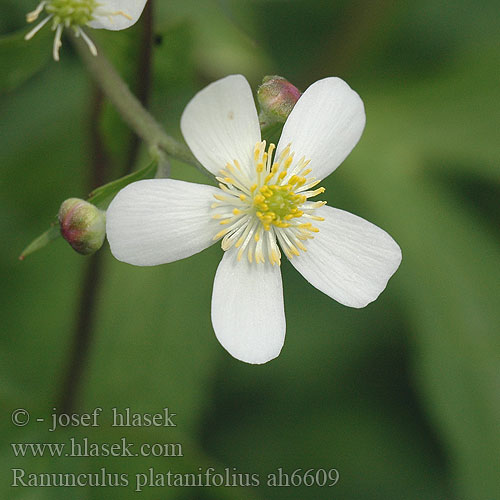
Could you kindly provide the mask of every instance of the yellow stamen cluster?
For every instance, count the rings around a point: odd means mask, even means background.
[[[253,160],[253,168],[244,169],[237,160],[227,164],[217,177],[222,193],[214,195],[217,201],[211,206],[218,211],[213,217],[226,227],[215,235],[214,239],[223,238],[222,247],[225,251],[232,247],[238,248],[238,260],[246,253],[249,262],[263,263],[267,258],[271,264],[280,264],[281,254],[277,241],[289,259],[307,249],[303,242],[314,237],[319,230],[310,221],[323,221],[321,217],[313,215],[314,211],[327,202],[308,202],[309,198],[324,192],[324,188],[310,190],[320,182],[307,176],[312,172],[307,167],[310,161],[303,157],[297,162],[289,144],[273,161],[274,144],[270,144],[267,152],[265,142],[260,142],[255,145]]]
[[[270,230],[271,224],[281,228],[291,227],[290,219],[295,218],[300,218],[304,213],[297,207],[306,201],[305,195],[298,195],[293,192],[293,184],[289,184],[283,186],[277,185],[265,185],[260,188],[258,194],[254,195],[253,203],[256,209],[256,215],[261,221],[266,231]]]

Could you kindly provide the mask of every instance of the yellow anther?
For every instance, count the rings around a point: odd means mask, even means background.
[[[297,239],[296,244],[299,248],[300,250],[307,251],[307,249],[303,243]]]
[[[319,183],[313,178],[307,177],[312,171],[306,167],[310,161],[304,157],[298,158],[288,144],[274,160],[275,144],[270,144],[267,152],[265,140],[256,144],[254,151],[253,171],[247,171],[247,165],[241,166],[236,159],[225,165],[216,178],[223,193],[214,195],[216,202],[210,206],[218,212],[212,218],[227,227],[216,234],[215,239],[222,238],[221,247],[225,250],[237,248],[237,260],[246,259],[251,263],[262,263],[267,261],[274,265],[280,265],[281,253],[278,245],[279,241],[282,251],[290,258],[299,255],[301,251],[307,251],[304,242],[312,238],[319,229],[313,226],[311,221],[324,221],[322,217],[314,216],[314,210],[324,205],[324,202],[308,202],[309,198],[324,192],[324,188],[313,189]]]
[[[230,230],[231,229],[224,229],[215,235],[213,239],[216,240],[222,237],[227,234]]]

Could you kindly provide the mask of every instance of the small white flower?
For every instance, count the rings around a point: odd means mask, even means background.
[[[24,37],[29,41],[42,27],[51,22],[52,29],[55,33],[53,48],[53,56],[55,60],[59,61],[59,50],[61,46],[61,36],[64,28],[72,28],[77,36],[81,36],[95,56],[98,53],[94,44],[82,28],[86,26],[97,29],[120,30],[130,27],[139,19],[147,0],[43,0],[34,11],[27,14],[27,22],[31,23],[38,19],[41,13],[45,12],[46,16]]]
[[[196,95],[186,107],[181,120],[181,128],[186,141],[199,161],[211,172],[218,176],[219,188],[169,179],[144,180],[131,184],[118,193],[107,211],[107,235],[113,255],[119,260],[141,266],[163,264],[193,255],[220,239],[225,252],[215,277],[212,301],[212,323],[219,342],[235,357],[248,363],[264,363],[279,355],[284,342],[285,321],[280,264],[280,247],[296,269],[315,287],[344,305],[360,308],[376,299],[400,264],[402,250],[387,233],[359,217],[309,199],[325,191],[316,184],[338,167],[359,140],[365,124],[364,106],[358,94],[339,78],[326,78],[311,85],[298,101],[288,118],[274,155],[274,145],[270,145],[267,152],[261,138],[258,118],[250,87],[243,76],[233,75],[213,83]]]

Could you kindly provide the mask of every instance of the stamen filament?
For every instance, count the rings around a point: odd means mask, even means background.
[[[37,32],[47,24],[53,16],[53,14],[51,14],[43,20],[37,25],[28,33],[25,35],[24,39],[27,41],[31,40]]]
[[[213,195],[217,201],[211,205],[216,212],[213,217],[222,225],[228,226],[216,234],[214,239],[222,238],[221,247],[226,251],[233,247],[237,249],[236,257],[240,261],[245,254],[249,263],[261,264],[267,261],[273,265],[280,265],[281,255],[279,244],[289,259],[296,257],[307,250],[306,242],[312,238],[320,230],[313,226],[311,221],[322,222],[324,218],[314,215],[315,209],[323,206],[326,202],[310,202],[308,199],[324,192],[324,188],[313,189],[320,181],[308,176],[312,171],[307,165],[311,162],[303,156],[297,161],[289,143],[274,160],[275,144],[270,144],[267,151],[265,140],[256,144],[253,151],[253,170],[244,167],[236,160],[227,163],[217,178],[222,193]]]
[[[92,55],[97,56],[97,49],[95,45],[85,32],[80,28],[78,28],[78,30],[77,35],[81,35],[82,38],[86,43]]]
[[[58,26],[57,24],[56,32],[54,40],[53,49],[53,57],[55,61],[59,61],[59,50],[62,45],[61,39],[63,27],[63,25],[59,24]]]

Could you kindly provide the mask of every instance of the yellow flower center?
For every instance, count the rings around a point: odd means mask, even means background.
[[[283,185],[263,185],[253,199],[253,204],[256,210],[256,214],[262,223],[265,230],[270,230],[270,224],[282,228],[290,227],[292,223],[288,222],[293,218],[299,218],[304,214],[298,207],[306,201],[305,195],[295,194],[293,190],[294,185],[289,184]]]
[[[307,167],[310,161],[303,157],[296,161],[290,144],[273,160],[274,144],[270,144],[266,152],[266,142],[258,142],[254,149],[253,168],[244,169],[237,160],[227,164],[218,177],[220,189],[224,192],[214,195],[217,201],[211,207],[217,211],[213,217],[226,227],[215,235],[214,239],[223,238],[222,247],[225,251],[232,247],[238,248],[238,261],[245,253],[249,262],[264,263],[266,259],[273,264],[280,264],[281,253],[277,241],[289,259],[300,254],[299,250],[306,251],[305,240],[312,239],[319,229],[313,226],[312,221],[323,221],[322,217],[315,216],[313,212],[327,202],[311,202],[307,199],[324,192],[324,188],[313,189],[320,181],[307,177],[312,171]]]
[[[82,26],[93,20],[93,14],[99,4],[96,0],[50,0],[47,4],[45,8],[49,14],[54,14],[53,22],[55,25],[62,24],[66,26]]]

